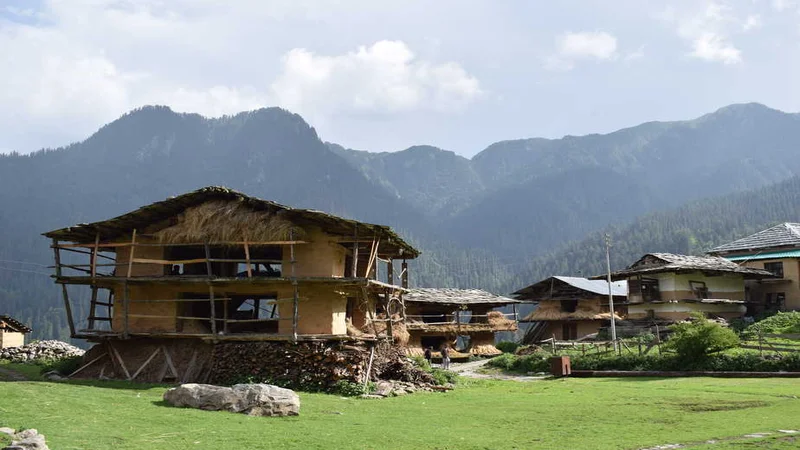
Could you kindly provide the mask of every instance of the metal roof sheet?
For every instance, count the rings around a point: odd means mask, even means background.
[[[609,291],[608,282],[604,280],[590,280],[586,278],[578,277],[556,276],[553,277],[579,289],[603,295],[608,295]],[[613,282],[612,280],[611,287],[612,295],[617,296],[628,296],[627,280]]]
[[[725,256],[726,259],[733,261],[744,261],[757,260],[800,257],[800,249],[796,250],[792,250],[777,252],[767,252],[743,255],[729,256]]]

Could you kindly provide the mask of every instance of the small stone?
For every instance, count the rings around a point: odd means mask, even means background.
[[[762,432],[761,433],[757,433],[747,434],[742,437],[751,438],[760,438],[765,437],[770,435],[772,433]]]
[[[776,430],[779,432],[787,434],[796,434],[800,431],[794,430]],[[1,429],[0,431],[2,431]]]
[[[6,427],[0,427],[0,433],[10,435],[10,436],[16,434],[16,430]]]
[[[386,397],[390,395],[393,390],[393,386],[390,382],[384,381],[379,381],[376,385],[374,394],[379,396]]]

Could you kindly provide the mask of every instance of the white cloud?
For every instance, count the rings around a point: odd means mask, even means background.
[[[796,0],[772,0],[771,4],[773,9],[778,12],[782,12],[789,9],[793,8],[796,4]]]
[[[361,46],[357,50],[334,56],[318,55],[306,49],[293,49],[284,55],[281,75],[271,84],[271,94],[278,104],[303,114],[358,113],[397,113],[415,110],[458,111],[478,98],[482,93],[478,80],[469,74],[457,63],[451,62],[437,64],[417,59],[408,46],[402,41],[380,41],[368,46]]]
[[[617,41],[616,37],[606,32],[598,31],[586,31],[582,32],[568,32],[558,37],[556,44],[556,54],[545,57],[545,67],[549,70],[571,70],[579,60],[592,60],[605,61],[615,59],[617,55]]]
[[[743,21],[737,18],[730,7],[725,4],[712,1],[702,4],[702,8],[682,15],[673,9],[661,15],[662,19],[673,23],[676,27],[676,33],[690,45],[691,49],[688,56],[710,62],[717,62],[725,64],[737,64],[742,62],[742,52],[732,43],[731,34],[733,29],[751,29],[760,25],[760,18],[756,16],[750,16],[747,20]]]
[[[744,22],[742,26],[742,31],[750,31],[756,29],[761,28],[762,22],[760,15],[756,14],[752,14],[747,17]]]

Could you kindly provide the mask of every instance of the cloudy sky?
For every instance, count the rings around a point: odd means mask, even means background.
[[[432,144],[469,157],[498,140],[539,136],[552,137],[610,131],[646,121],[693,118],[731,103],[756,101],[784,111],[800,111],[800,0],[765,0],[661,2],[638,0],[559,1],[435,0],[244,1],[180,0],[0,0],[0,151],[28,152],[45,147],[56,147],[84,139],[101,126],[129,110],[147,104],[165,104],[178,111],[214,116],[274,105],[302,114],[325,139],[351,148],[391,152],[416,144]]]

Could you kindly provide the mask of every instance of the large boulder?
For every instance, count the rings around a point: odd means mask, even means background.
[[[39,434],[36,429],[27,429],[11,435],[12,442],[10,446],[3,447],[3,450],[50,450],[46,443],[44,435]]]
[[[192,383],[169,389],[164,395],[164,400],[174,406],[216,411],[221,410],[256,416],[286,416],[299,415],[300,403],[299,397],[294,391],[267,384],[240,384],[229,387]]]

